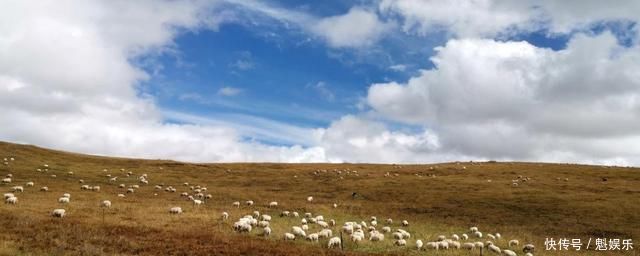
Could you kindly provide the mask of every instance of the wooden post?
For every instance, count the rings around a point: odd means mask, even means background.
[[[104,227],[105,224],[105,209],[106,208],[102,207],[102,223]]]
[[[480,247],[480,256],[484,255],[483,254],[483,247]]]
[[[341,250],[344,250],[343,233],[342,230],[341,232],[340,230],[340,238],[341,244],[340,242]]]

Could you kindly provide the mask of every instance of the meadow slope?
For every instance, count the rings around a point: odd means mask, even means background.
[[[504,248],[509,239],[518,239],[522,243],[534,243],[537,255],[636,255],[640,247],[640,173],[634,168],[535,163],[444,163],[425,165],[234,163],[226,164],[198,164],[161,160],[146,160],[92,156],[51,150],[32,146],[0,142],[0,159],[14,157],[14,161],[0,165],[0,177],[13,174],[12,183],[0,185],[3,193],[10,192],[10,187],[32,181],[36,184],[15,195],[20,199],[17,205],[1,204],[0,209],[0,255],[349,255],[372,254],[415,255],[479,255],[479,251],[415,251],[415,240],[432,241],[439,235],[463,234],[475,225],[485,233],[501,233],[503,237],[495,243]],[[297,238],[294,242],[282,241],[282,235],[295,225],[300,225],[300,218],[277,216],[284,210],[320,214],[339,223],[333,228],[335,236],[345,221],[368,221],[370,216],[377,216],[382,227],[384,219],[393,218],[392,229],[400,228],[400,220],[407,219],[411,224],[406,228],[412,235],[407,247],[394,247],[392,235],[388,234],[383,242],[373,243],[366,241],[357,245],[346,241],[344,251],[326,248],[326,239],[314,244]],[[591,250],[556,252],[543,250],[546,237],[587,239],[604,238],[634,239],[633,251],[598,252]],[[273,216],[271,238],[260,237],[258,227],[251,234],[235,234],[230,226],[243,215],[250,214],[255,210]],[[192,193],[183,182],[206,187],[212,198],[198,208],[179,194],[183,192]],[[127,185],[140,184],[140,188],[120,199],[117,195],[127,190],[117,186],[122,183]],[[53,219],[49,214],[54,208],[66,208],[68,215],[62,219]],[[174,186],[179,191],[172,193],[153,189],[158,184]],[[232,207],[233,201],[255,200],[255,206]],[[85,184],[102,187],[99,192],[81,190],[80,178]],[[168,208],[180,205],[186,212],[180,215],[169,215]],[[71,203],[60,205],[57,200],[64,193],[71,193]],[[519,176],[531,178],[514,188],[511,181]],[[111,200],[113,206],[105,211],[99,207],[101,200]],[[144,173],[148,174],[149,185],[141,185],[137,178]],[[224,222],[219,216],[225,210],[231,217]],[[269,201],[278,201],[278,208],[267,208]],[[109,182],[108,174],[119,177],[117,182]],[[48,186],[49,192],[38,191],[41,186]],[[311,203],[306,201],[307,196],[315,197]],[[36,171],[48,165],[48,171]],[[315,170],[328,170],[314,175]]]

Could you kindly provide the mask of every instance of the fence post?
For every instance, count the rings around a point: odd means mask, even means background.
[[[340,238],[341,244],[340,242],[341,250],[344,250],[344,244],[343,237],[343,233],[344,232],[340,231]]]

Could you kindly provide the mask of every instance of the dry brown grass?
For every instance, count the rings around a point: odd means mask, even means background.
[[[632,168],[606,168],[598,166],[526,163],[451,163],[432,165],[404,165],[400,169],[389,165],[345,164],[193,164],[170,161],[111,158],[82,155],[8,143],[0,143],[0,158],[13,156],[17,159],[8,166],[0,165],[0,176],[13,173],[15,186],[34,180],[36,186],[18,194],[20,204],[0,206],[0,255],[323,255],[346,254],[417,254],[412,248],[414,239],[431,240],[441,234],[464,233],[471,225],[487,232],[501,232],[505,238],[496,244],[505,248],[507,239],[514,238],[536,244],[539,255],[633,255],[638,250],[627,252],[576,252],[556,253],[543,251],[545,237],[588,238],[598,237],[636,239],[640,236],[640,172]],[[280,237],[293,225],[299,224],[299,219],[276,217],[281,210],[319,213],[340,223],[350,220],[365,220],[375,214],[381,221],[389,217],[396,221],[392,227],[397,229],[400,219],[410,220],[411,248],[393,248],[390,236],[382,243],[355,245],[347,242],[344,252],[326,249],[326,242],[311,244],[305,241],[285,242]],[[273,215],[273,238],[259,238],[256,231],[249,235],[233,234],[230,225],[234,220],[254,210]],[[204,207],[196,208],[179,196],[179,192],[188,191],[183,182],[206,186],[213,197]],[[123,198],[116,198],[117,194],[126,191],[117,187],[119,183],[136,184],[136,176],[148,173],[150,184]],[[359,175],[338,175],[332,172],[316,176],[311,173],[317,169],[343,169],[358,170]],[[67,208],[68,216],[62,220],[51,219],[49,212],[55,208]],[[102,186],[101,192],[80,191],[79,179],[85,179],[85,184]],[[177,193],[154,191],[153,185],[161,183],[179,188]],[[233,208],[230,203],[250,199],[256,201],[256,207]],[[509,183],[518,175],[532,177],[531,181],[514,188]],[[113,201],[113,207],[105,212],[104,222],[99,202],[106,199]],[[171,216],[166,212],[170,206],[181,206],[186,212],[179,216]],[[59,205],[56,199],[66,192],[73,194],[69,205]],[[231,219],[224,223],[219,217],[222,210],[231,213]],[[108,183],[107,172],[120,177],[117,183]],[[437,255],[471,255],[467,252],[448,251]],[[269,201],[279,201],[279,207],[273,210],[266,207]],[[46,173],[35,172],[46,162],[51,169]],[[132,177],[125,177],[120,168],[135,172]],[[398,173],[398,177],[383,177],[384,172]],[[311,205],[304,200],[309,194],[315,197]],[[40,186],[49,186],[50,192],[38,192]],[[354,199],[350,196],[354,191],[363,196]],[[10,186],[1,184],[0,188],[4,193]],[[334,202],[340,205],[336,210],[331,207]]]

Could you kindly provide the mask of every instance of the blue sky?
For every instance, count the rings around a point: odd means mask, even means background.
[[[10,110],[11,116],[1,117],[19,125],[0,128],[0,139],[96,154],[201,161],[353,162],[431,162],[487,159],[620,164],[640,164],[640,148],[628,146],[639,141],[640,85],[636,64],[640,62],[638,27],[640,3],[625,0],[615,6],[599,1],[440,1],[382,0],[336,1],[210,0],[206,1],[137,1],[42,3],[48,8],[37,8],[26,2],[2,7],[0,22],[15,26],[0,28],[0,33],[13,40],[0,41],[0,105]]]

